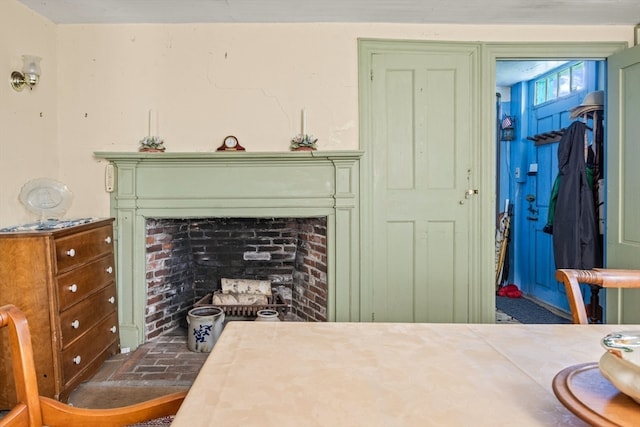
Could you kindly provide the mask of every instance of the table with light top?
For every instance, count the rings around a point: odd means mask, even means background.
[[[588,362],[597,362],[603,353],[599,340],[608,333],[625,329],[640,329],[640,326],[600,325],[430,324],[366,323],[239,322],[229,323],[203,366],[173,422],[173,427],[272,426],[386,426],[390,427],[427,426],[559,426],[586,425],[562,405],[552,391],[552,382],[557,373],[567,367]]]

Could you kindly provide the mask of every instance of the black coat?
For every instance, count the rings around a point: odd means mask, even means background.
[[[575,121],[567,129],[559,142],[558,151],[559,187],[553,226],[553,241],[554,255],[556,268],[590,269],[602,266],[602,258],[596,216],[596,209],[592,190],[587,179],[584,152],[584,142],[586,126],[583,122]]]

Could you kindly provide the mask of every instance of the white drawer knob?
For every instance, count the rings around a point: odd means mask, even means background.
[[[112,274],[113,273],[113,269],[112,266],[108,266],[110,267],[106,268],[106,272],[109,274]]]
[[[109,298],[108,301],[109,302],[112,304],[116,303],[115,302],[115,297],[113,296]]]
[[[73,293],[77,292],[78,288],[77,284],[72,284],[68,289]]]
[[[73,363],[77,365],[79,365],[81,362],[81,357],[82,356],[78,355],[77,356],[73,358]]]
[[[105,241],[106,244],[111,244],[112,240],[111,236],[107,236],[104,241]]]
[[[75,249],[71,249],[66,252],[67,256],[72,257],[73,257],[77,254],[76,253]]]
[[[79,319],[78,321],[77,319],[75,320],[71,323],[71,325],[74,329],[78,329],[80,325]]]
[[[116,326],[112,326],[110,329],[110,330],[112,333],[116,333],[117,329]]]

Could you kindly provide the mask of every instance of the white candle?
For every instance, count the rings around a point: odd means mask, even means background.
[[[151,108],[148,112],[148,136],[151,137],[151,122],[152,112]]]
[[[301,128],[301,133],[303,136],[306,135],[306,110],[304,109],[302,109]]]

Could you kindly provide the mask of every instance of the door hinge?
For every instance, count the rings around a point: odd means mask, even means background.
[[[370,70],[370,80],[373,81],[373,70]]]
[[[371,314],[371,321],[374,322],[375,322],[375,314],[373,311]]]

